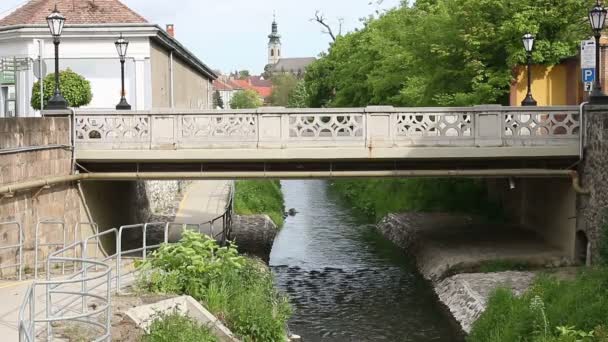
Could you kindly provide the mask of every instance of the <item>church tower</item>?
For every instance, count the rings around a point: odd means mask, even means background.
[[[278,25],[276,21],[276,17],[275,17],[272,24],[272,31],[269,36],[268,53],[268,65],[276,65],[281,57],[281,37],[278,33]]]

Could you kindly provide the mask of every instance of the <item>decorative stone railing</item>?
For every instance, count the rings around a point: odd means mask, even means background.
[[[78,111],[76,115],[76,141],[78,149],[105,150],[109,149],[152,150],[256,148],[275,148],[304,147],[308,148],[355,147],[375,148],[388,147],[491,147],[511,146],[515,147],[578,144],[580,128],[579,112],[577,107],[522,107],[478,106],[462,108],[400,108],[386,107],[314,109],[289,109],[272,107],[248,110],[196,111],[162,110],[129,112],[121,111]]]

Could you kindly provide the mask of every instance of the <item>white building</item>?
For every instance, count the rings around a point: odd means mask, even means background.
[[[76,1],[72,0],[31,0],[0,20],[0,112],[0,116],[34,116],[38,113],[30,106],[32,86],[37,80],[33,68],[41,54],[47,73],[54,73],[54,45],[45,20],[56,4],[58,9],[66,18],[66,25],[61,38],[60,53],[60,70],[70,68],[90,81],[93,94],[93,101],[85,108],[100,109],[113,109],[120,100],[120,63],[114,43],[121,33],[130,43],[127,54],[126,71],[126,96],[134,111],[155,108],[206,109],[211,107],[212,81],[218,77],[214,72],[173,37],[173,27],[169,27],[169,33],[156,25],[152,24],[117,0]]]

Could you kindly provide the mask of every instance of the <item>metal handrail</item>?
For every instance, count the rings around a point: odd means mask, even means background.
[[[4,265],[0,266],[0,271],[7,268],[18,267],[18,278],[20,282],[22,280],[23,266],[23,251],[24,233],[22,227],[20,223],[16,221],[11,221],[9,222],[0,222],[0,228],[5,227],[9,227],[13,226],[16,227],[19,235],[18,244],[14,245],[4,246],[0,247],[0,251],[11,249],[16,249],[18,252],[18,264]]]
[[[67,241],[67,234],[65,227],[65,222],[62,220],[48,219],[46,220],[39,220],[36,225],[35,232],[35,257],[34,278],[38,280],[39,262],[39,251],[40,247],[58,247],[65,248]],[[46,225],[53,226],[60,226],[63,234],[63,242],[52,242],[40,243],[40,229]],[[62,274],[65,275],[65,264],[62,264]],[[50,274],[50,269],[47,269],[46,272]]]
[[[102,328],[102,335],[93,341],[111,341],[111,297],[113,280],[115,280],[115,293],[121,293],[123,277],[136,271],[124,273],[121,261],[125,258],[133,258],[132,254],[141,252],[141,258],[145,259],[150,251],[159,248],[164,244],[169,244],[169,234],[172,224],[157,222],[123,226],[118,229],[114,228],[91,236],[66,246],[65,241],[65,224],[58,220],[46,220],[37,222],[36,231],[37,238],[41,225],[50,224],[61,225],[64,232],[63,248],[49,255],[46,264],[47,272],[45,281],[36,279],[28,289],[19,310],[19,334],[21,342],[35,342],[36,332],[36,324],[45,324],[48,342],[52,340],[53,330],[53,323],[67,321],[78,322]],[[223,244],[228,240],[231,229],[234,200],[234,182],[231,187],[229,200],[222,215],[198,225],[199,233],[204,225],[209,224],[213,227],[217,221],[222,220],[222,231],[212,238],[220,237]],[[95,244],[100,249],[102,237],[115,235],[116,250],[113,255],[104,255],[100,260],[97,253],[91,258],[88,251],[89,246]],[[122,240],[124,231],[142,229],[142,247],[122,251]],[[51,265],[60,262],[65,273],[65,263],[74,264],[73,274],[61,279],[52,280]],[[36,319],[36,287],[44,287],[46,298],[45,317]],[[163,239],[159,244],[148,245],[148,235],[152,226],[163,226]],[[87,303],[92,297],[102,303],[94,310],[89,311]],[[60,305],[53,306],[53,295],[67,296]],[[80,223],[75,226],[74,238],[78,238],[78,226],[86,224],[97,228],[95,223]],[[45,246],[59,246],[59,243],[36,243],[36,249]],[[61,287],[81,283],[79,291]],[[101,295],[91,292],[105,285],[105,294]],[[103,324],[91,319],[105,313]],[[113,277],[112,264],[115,258],[115,269]],[[75,308],[74,304],[80,301],[80,309]],[[178,224],[183,230],[187,229],[186,225]],[[36,267],[38,267],[38,258],[36,254]],[[92,269],[96,271],[92,274],[88,273]],[[98,281],[90,286],[90,282]]]

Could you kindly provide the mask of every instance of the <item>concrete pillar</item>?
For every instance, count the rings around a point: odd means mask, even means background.
[[[579,166],[579,172],[581,176],[583,187],[590,191],[590,195],[578,195],[577,202],[577,230],[585,233],[590,243],[591,263],[595,264],[599,263],[599,251],[601,230],[604,223],[608,223],[608,105],[586,105],[584,112],[585,130],[584,159]]]

